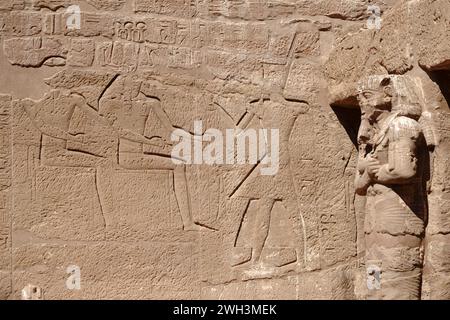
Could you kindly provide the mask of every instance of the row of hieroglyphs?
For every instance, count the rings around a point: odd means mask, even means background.
[[[80,5],[86,3],[96,9],[106,11],[115,11],[124,8],[126,2],[126,9],[136,13],[141,13],[170,16],[181,18],[191,18],[195,17],[213,19],[220,17],[242,20],[247,20],[261,21],[287,17],[291,15],[300,14],[310,16],[314,15],[335,16],[342,14],[353,20],[358,20],[365,14],[371,1],[367,0],[356,1],[352,0],[306,0],[288,1],[266,0],[1,0],[0,5],[0,10],[38,10],[42,8],[49,9],[54,11],[74,5]]]
[[[135,0],[134,5],[134,9],[136,13],[149,13],[173,15],[180,17],[209,16],[215,16],[220,15],[232,18],[261,19],[266,19],[276,15],[277,16],[291,13],[295,11],[295,5],[291,4],[287,4],[268,1],[242,0],[176,0],[172,1],[152,0]]]
[[[0,249],[3,249],[7,244],[9,236],[10,226],[9,215],[10,209],[10,191],[9,189],[11,185],[11,135],[10,114],[11,110],[11,98],[8,96],[4,96],[0,95]],[[0,264],[0,269],[5,266]]]
[[[37,67],[43,64],[48,57],[59,57],[66,60],[70,66],[92,66],[95,60],[100,65],[120,66],[132,62],[136,65],[151,66],[162,64],[169,67],[191,68],[205,62],[209,54],[210,59],[228,60],[239,59],[239,63],[248,60],[285,65],[289,55],[319,56],[320,52],[319,38],[321,28],[327,28],[326,24],[316,25],[310,22],[288,25],[279,25],[275,28],[267,24],[258,22],[243,22],[235,23],[214,21],[140,17],[126,19],[108,14],[81,13],[81,28],[76,30],[69,30],[66,25],[67,12],[49,13],[15,11],[10,13],[0,14],[0,33],[6,37],[4,44],[5,54],[12,64]],[[110,58],[115,63],[108,63]],[[99,37],[90,39],[86,37]],[[120,56],[124,57],[122,63]]]
[[[135,13],[148,13],[168,15],[188,18],[202,16],[215,16],[220,15],[232,18],[259,19],[264,19],[289,14],[295,12],[295,5],[287,3],[276,2],[267,0],[168,0],[135,0],[133,3],[133,9]],[[72,5],[76,5],[82,1],[59,0],[3,0],[0,4],[0,10],[15,10],[34,9],[42,7],[54,10],[60,7],[66,7]],[[85,1],[97,9],[112,10],[117,10],[123,7],[125,0],[87,0]]]

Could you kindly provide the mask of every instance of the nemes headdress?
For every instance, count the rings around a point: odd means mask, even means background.
[[[358,85],[358,94],[366,90],[384,90],[387,86],[391,86],[392,98],[392,112],[396,113],[400,116],[405,116],[419,121],[421,125],[428,146],[436,146],[439,142],[438,134],[436,132],[432,115],[429,111],[426,111],[424,97],[417,79],[405,75],[373,75],[361,80]]]
[[[411,77],[404,75],[373,75],[366,78],[359,82],[358,87],[358,93],[368,90],[376,91],[383,90],[387,87],[390,87],[392,92],[392,112],[395,112],[402,116],[409,117],[418,120],[422,113],[423,100],[420,93],[418,85]]]

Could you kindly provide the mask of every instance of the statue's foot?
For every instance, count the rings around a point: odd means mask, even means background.
[[[211,229],[206,227],[193,223],[189,224],[184,226],[184,231],[201,231],[199,232],[214,231]]]

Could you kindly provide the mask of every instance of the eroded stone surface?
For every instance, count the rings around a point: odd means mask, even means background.
[[[41,299],[177,299],[364,299],[369,298],[450,299],[450,250],[449,141],[450,58],[448,1],[379,1],[380,29],[368,27],[373,24],[373,1],[335,0],[267,1],[93,0],[79,1],[80,13],[66,9],[73,4],[67,0],[0,1],[0,62],[17,71],[17,76],[0,74],[3,83],[12,78],[16,88],[22,88],[20,79],[26,77],[47,88],[37,98],[34,91],[24,86],[20,99],[0,87],[0,299],[21,299],[24,288],[26,298]],[[402,99],[420,106],[420,115],[393,120],[409,140],[406,147],[392,138],[383,146],[391,153],[384,161],[399,164],[418,149],[425,158],[423,174],[414,175],[423,190],[421,218],[415,220],[401,200],[388,198],[392,187],[381,182],[376,186],[387,192],[381,198],[405,223],[389,223],[379,217],[376,196],[357,191],[360,181],[354,175],[361,172],[361,137],[371,132],[363,106],[358,101],[358,82],[377,78],[398,79]],[[272,175],[261,175],[262,164],[173,163],[171,153],[176,144],[170,137],[177,130],[194,139],[216,132],[226,135],[226,130],[279,129],[279,169]],[[373,292],[366,281],[376,279],[377,266],[381,271],[381,291]],[[391,100],[387,104],[401,108],[405,105]],[[271,146],[270,134],[262,142]],[[410,132],[402,125],[412,123]],[[202,121],[202,128],[196,128],[196,121]],[[209,150],[206,141],[201,150]]]

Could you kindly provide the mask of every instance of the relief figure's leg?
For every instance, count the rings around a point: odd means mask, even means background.
[[[256,228],[253,243],[253,256],[252,258],[253,262],[260,262],[261,254],[268,236],[270,224],[270,220],[271,212],[275,202],[273,199],[261,199],[261,201],[256,219]]]

